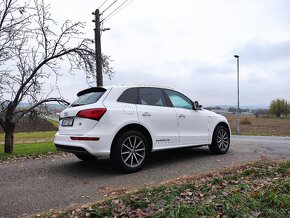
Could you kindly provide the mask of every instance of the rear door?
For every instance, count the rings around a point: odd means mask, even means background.
[[[175,110],[171,107],[168,107],[162,91],[158,88],[145,87],[143,88],[139,88],[139,94],[137,108],[138,116],[140,123],[146,127],[150,132],[152,136],[153,143],[154,149],[158,149],[165,148],[178,144],[179,139],[177,122],[177,118]]]
[[[208,137],[209,133],[208,128],[209,119],[207,114],[202,110],[193,110],[193,105],[191,100],[182,94],[178,92],[171,90],[164,90],[164,91],[170,100],[177,114],[178,123],[178,127],[180,139],[180,145],[202,145],[208,143]]]

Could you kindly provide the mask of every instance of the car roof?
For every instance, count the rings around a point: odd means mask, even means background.
[[[164,86],[151,84],[142,84],[126,83],[122,83],[114,85],[106,86],[93,87],[82,90],[79,92],[77,94],[78,97],[87,93],[94,92],[104,92],[109,89],[114,88],[118,88],[122,89],[138,87],[144,87],[157,88],[172,89],[172,88]]]
[[[127,88],[128,87],[148,87],[159,88],[172,89],[171,87],[159,85],[151,84],[143,84],[127,83],[121,83],[119,84],[118,84],[110,86],[104,86],[104,88],[108,88],[121,87]]]

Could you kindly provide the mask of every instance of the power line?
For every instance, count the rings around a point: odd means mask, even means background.
[[[107,21],[116,15],[126,7],[134,1],[135,0],[131,0],[132,1],[128,2],[129,0],[125,0],[122,4],[113,11],[102,20],[101,22]],[[128,3],[125,5],[124,5],[127,1]]]
[[[105,13],[109,8],[115,4],[118,0],[116,0],[108,6],[101,14]]]
[[[111,15],[121,7],[129,0],[126,0],[114,10],[101,21],[102,22],[103,21]]]
[[[98,9],[104,5],[108,0],[105,0],[98,8]]]

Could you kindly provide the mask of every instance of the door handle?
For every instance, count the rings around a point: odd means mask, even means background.
[[[187,117],[183,114],[180,114],[179,117],[180,118],[184,118]]]
[[[141,115],[143,116],[151,116],[151,114],[147,112],[146,112]]]

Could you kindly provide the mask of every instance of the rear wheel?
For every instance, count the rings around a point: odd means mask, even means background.
[[[111,153],[111,160],[113,161],[113,165],[117,168],[125,172],[130,173],[135,172],[141,169],[144,165],[146,161],[149,154],[149,146],[147,138],[140,132],[135,130],[131,130],[129,131],[124,133],[117,139],[115,144],[111,145],[113,146]]]
[[[228,129],[223,126],[218,126],[215,130],[213,134],[212,144],[208,146],[213,154],[224,154],[228,151],[230,144],[230,135]]]
[[[93,161],[97,160],[97,157],[94,156],[89,154],[75,154],[76,157],[83,161],[90,162],[88,161]]]

